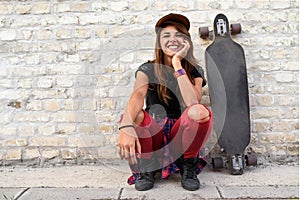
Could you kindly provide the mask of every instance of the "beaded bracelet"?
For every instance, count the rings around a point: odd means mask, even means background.
[[[120,130],[124,128],[130,127],[134,128],[134,125],[122,125],[124,126],[120,126],[119,129]]]

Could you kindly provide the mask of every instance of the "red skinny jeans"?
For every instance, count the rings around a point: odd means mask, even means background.
[[[169,144],[170,153],[172,154],[173,158],[179,158],[182,154],[186,158],[193,158],[198,156],[200,150],[203,146],[209,137],[212,129],[213,117],[211,111],[207,108],[206,108],[209,112],[210,119],[204,123],[200,123],[194,120],[189,118],[188,112],[191,106],[185,109],[180,118],[176,121],[171,130],[170,135],[171,140]],[[147,112],[143,110],[144,114],[144,119],[140,125],[136,128],[136,132],[139,138],[139,141],[141,145],[141,154],[137,157],[149,159],[155,154],[155,156],[161,156],[163,152],[162,153],[163,141],[163,131],[162,126],[157,123]]]

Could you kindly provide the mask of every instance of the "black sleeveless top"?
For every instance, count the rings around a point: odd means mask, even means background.
[[[146,74],[149,80],[149,85],[148,90],[146,96],[146,106],[145,110],[152,116],[156,118],[163,118],[167,116],[173,118],[178,119],[181,115],[185,108],[181,101],[182,97],[178,87],[178,83],[176,79],[173,74],[174,70],[166,66],[166,69],[168,69],[171,71],[167,75],[166,85],[168,94],[171,98],[167,104],[161,99],[158,93],[158,87],[159,83],[157,79],[154,74],[154,63],[148,62],[143,64],[139,67],[135,73],[135,77],[138,71],[140,71]],[[201,77],[203,80],[202,87],[206,86],[206,81],[204,77],[204,72],[201,66],[195,66],[191,73],[191,77],[196,78]]]

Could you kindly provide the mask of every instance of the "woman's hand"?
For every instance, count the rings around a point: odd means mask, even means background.
[[[188,51],[190,47],[190,45],[188,41],[186,40],[184,40],[182,44],[183,46],[183,48],[173,56],[172,60],[172,64],[174,67],[180,63],[182,59],[186,56]]]
[[[141,153],[141,146],[136,133],[135,129],[131,127],[130,127],[120,130],[120,134],[118,140],[118,152],[120,156],[121,159],[125,159],[124,158],[131,164],[137,164],[136,155],[136,151],[137,149],[138,153]]]

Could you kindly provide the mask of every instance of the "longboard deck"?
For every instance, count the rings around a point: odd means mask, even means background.
[[[250,141],[250,114],[249,105],[248,86],[246,65],[244,52],[242,47],[232,40],[229,31],[229,25],[228,20],[225,15],[219,14],[214,21],[214,32],[215,34],[213,43],[206,48],[205,55],[209,90],[212,107],[212,111],[215,119],[214,128],[218,136],[219,145],[230,155],[243,154],[246,147]],[[221,33],[218,32],[220,22],[223,22],[223,31],[227,29],[227,34]]]

